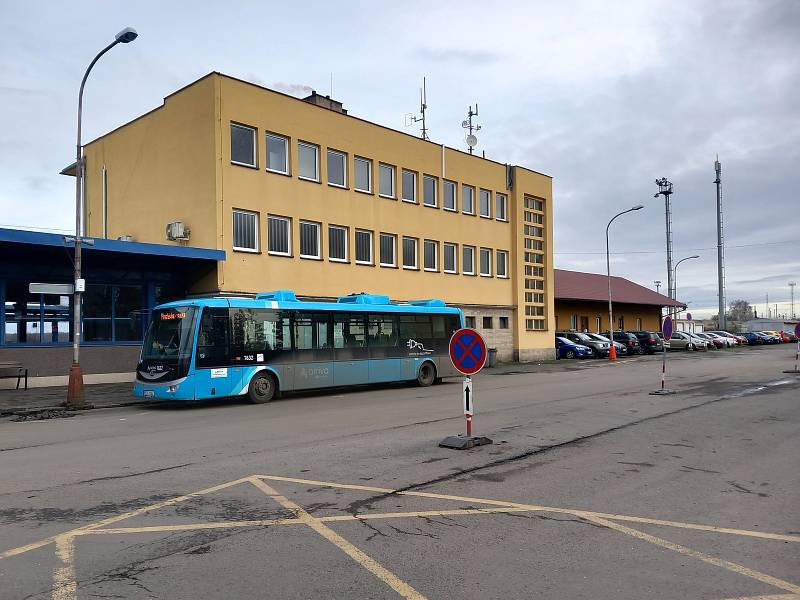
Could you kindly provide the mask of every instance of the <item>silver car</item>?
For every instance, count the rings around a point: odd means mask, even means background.
[[[692,349],[697,350],[701,350],[705,351],[709,349],[710,344],[715,350],[715,347],[710,341],[692,333],[687,333],[691,340],[692,344]]]
[[[687,333],[675,331],[672,335],[671,340],[670,338],[668,350],[682,350],[686,351],[693,350],[693,343],[691,337]]]

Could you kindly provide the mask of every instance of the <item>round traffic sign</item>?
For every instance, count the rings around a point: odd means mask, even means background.
[[[449,345],[449,352],[451,360],[455,368],[464,375],[471,375],[476,373],[482,369],[485,363],[487,355],[487,350],[485,342],[482,337],[477,331],[467,328],[457,330],[452,336]]]
[[[795,325],[794,331],[795,335],[800,339],[800,323],[799,323]]]
[[[692,318],[692,314],[687,312],[686,316],[686,320],[689,321],[691,321],[693,317]]]
[[[665,340],[671,339],[673,331],[673,322],[671,317],[667,316],[664,320],[662,326],[662,332]]]

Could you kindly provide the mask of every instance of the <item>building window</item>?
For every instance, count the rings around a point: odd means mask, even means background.
[[[480,216],[482,217],[491,218],[491,197],[492,193],[488,190],[482,189],[480,191]]]
[[[530,225],[524,225],[524,234],[529,236],[538,237],[543,237],[543,229],[544,228]]]
[[[300,142],[298,145],[298,178],[319,182],[319,148],[314,145]]]
[[[473,316],[466,316],[465,319],[465,324],[467,328],[471,328],[474,329],[476,325],[476,318]]]
[[[291,255],[291,220],[288,218],[270,215],[268,218],[268,252],[271,254],[289,256]]]
[[[636,321],[636,331],[641,331],[642,329],[642,320],[641,318],[637,318]]]
[[[418,269],[418,242],[417,238],[403,237],[403,268],[410,269]]]
[[[336,262],[347,262],[348,258],[348,228],[329,224],[328,230],[329,250],[329,260]]]
[[[423,250],[424,258],[424,262],[423,266],[425,271],[438,271],[438,247],[439,245],[437,241],[429,240],[424,240]]]
[[[525,289],[542,290],[544,289],[544,280],[529,279],[525,279]]]
[[[525,302],[544,303],[544,293],[525,292]]]
[[[443,251],[444,253],[444,267],[443,269],[445,273],[457,273],[457,245],[452,243],[444,243]]]
[[[595,316],[595,331],[596,333],[600,333],[602,326],[602,321],[601,317],[597,316],[596,318]]]
[[[544,211],[544,202],[539,199],[529,197],[525,197],[524,202],[524,208],[529,209],[536,210],[542,212]]]
[[[468,275],[475,275],[475,246],[463,246],[462,266],[462,270],[463,274]]]
[[[509,329],[509,317],[505,316],[500,316],[499,319],[499,328],[502,329]]]
[[[480,275],[487,277],[491,276],[491,249],[485,248],[480,248]]]
[[[373,243],[372,238],[373,234],[371,231],[363,230],[355,230],[356,254],[356,264],[373,264]]]
[[[503,194],[497,193],[495,197],[496,208],[495,215],[496,219],[502,221],[508,221],[507,210],[507,196]]]
[[[482,325],[483,329],[493,329],[493,318],[490,316],[484,316],[482,319]]]
[[[545,319],[526,319],[526,329],[528,330],[541,331],[545,330]]]
[[[300,257],[305,258],[320,259],[320,230],[321,228],[319,223],[304,221],[300,221]]]
[[[571,315],[570,316],[570,330],[577,330],[578,324],[578,319],[577,314],[573,314]],[[534,307],[529,307],[532,308]]]
[[[437,195],[438,181],[435,177],[424,175],[423,178],[423,202],[425,206],[437,207]]]
[[[544,249],[544,242],[540,240],[526,239],[525,240],[525,248],[533,250],[540,250],[540,251]]]
[[[372,191],[372,161],[364,158],[356,157],[354,160],[355,182],[355,190],[371,193]]]
[[[381,233],[379,239],[379,260],[381,266],[392,267],[396,267],[396,235],[385,233]]]
[[[402,172],[402,197],[404,201],[417,203],[417,173],[412,171],[404,170]]]
[[[288,138],[273,134],[266,134],[267,162],[266,170],[282,174],[289,174],[288,165]]]
[[[89,284],[83,296],[83,325],[84,341],[111,342],[137,341],[142,340],[143,320],[143,289],[138,286],[114,286]],[[48,322],[44,321],[41,333],[45,337],[53,335]],[[39,332],[36,330],[36,340],[29,333],[27,342],[39,342]],[[46,306],[46,299],[51,296],[44,296]]]
[[[327,152],[327,177],[329,185],[339,187],[346,187],[346,169],[347,161],[344,153],[329,149]]]
[[[234,209],[233,212],[233,249],[237,251],[254,252],[259,252],[258,219],[258,213]]]
[[[508,251],[496,250],[496,259],[497,263],[496,270],[497,277],[504,278],[508,277]]]
[[[394,199],[396,197],[395,186],[395,167],[387,164],[379,164],[379,195],[383,197]]]
[[[451,211],[457,211],[456,188],[456,183],[449,181],[444,180],[444,188],[443,209]]]
[[[462,188],[462,213],[474,215],[475,211],[474,201],[475,189],[474,187],[464,185]]]
[[[231,123],[231,163],[245,166],[256,167],[256,128]]]
[[[545,307],[543,306],[525,306],[525,312],[526,316],[543,316]],[[574,320],[575,326],[570,329],[577,329],[577,320]]]

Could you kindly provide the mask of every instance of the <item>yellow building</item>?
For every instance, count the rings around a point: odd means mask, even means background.
[[[217,73],[212,73],[168,96],[160,107],[87,144],[85,152],[86,235],[99,237],[222,249],[227,254],[214,271],[193,283],[194,294],[248,294],[271,289],[291,289],[304,298],[327,299],[353,292],[383,293],[397,300],[436,297],[463,308],[468,324],[482,331],[501,359],[527,360],[553,356],[552,178],[522,167],[503,164],[425,140],[348,115],[339,102],[314,94],[303,100]]]

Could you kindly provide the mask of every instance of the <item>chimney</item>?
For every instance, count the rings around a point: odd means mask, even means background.
[[[330,96],[324,96],[317,94],[317,92],[312,90],[312,94],[302,99],[305,101],[318,106],[343,114],[347,114],[347,110],[344,109],[342,103],[330,98]]]

